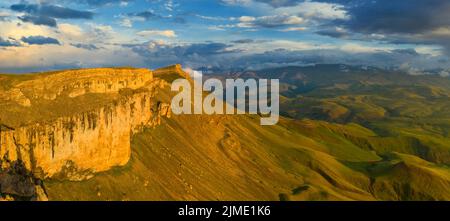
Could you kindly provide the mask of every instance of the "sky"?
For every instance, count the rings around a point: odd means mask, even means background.
[[[439,70],[440,75],[448,75],[450,67],[450,1],[446,0],[245,0],[36,0],[1,0],[0,5],[0,72],[21,73],[72,68],[126,66],[156,68],[178,63],[192,69],[207,68],[213,70],[256,69],[292,65],[306,65],[327,63],[371,66],[404,69],[413,74],[425,73],[429,70]]]

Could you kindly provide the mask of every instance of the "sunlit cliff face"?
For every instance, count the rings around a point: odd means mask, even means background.
[[[164,87],[164,82],[153,78],[152,72],[148,70],[130,69],[90,69],[77,71],[66,71],[40,76],[33,76],[32,79],[13,83],[9,89],[4,89],[0,101],[5,107],[16,107],[24,112],[24,118],[12,113],[18,110],[6,109],[2,113],[12,129],[1,132],[0,158],[5,160],[3,167],[9,167],[7,162],[21,161],[25,164],[26,168],[42,178],[47,178],[56,176],[64,179],[81,180],[90,177],[94,173],[107,170],[114,166],[126,165],[130,157],[130,144],[132,134],[139,131],[145,126],[150,127],[158,125],[162,116],[168,116],[170,112],[168,104],[161,103],[155,96],[158,88]],[[88,111],[66,109],[76,108],[75,104],[61,107],[62,111],[51,113],[47,116],[38,114],[39,109],[46,105],[71,99],[88,99],[93,94],[104,96],[111,96],[109,103],[101,104],[91,103],[83,103]],[[53,112],[50,108],[47,112]]]

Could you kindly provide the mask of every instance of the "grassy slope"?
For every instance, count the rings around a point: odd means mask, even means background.
[[[207,116],[184,115],[165,120],[162,126],[148,130],[134,137],[132,159],[127,166],[100,174],[89,180],[81,182],[47,181],[46,186],[50,199],[57,200],[277,200],[282,199],[299,200],[391,200],[450,199],[450,195],[447,190],[450,186],[450,172],[448,168],[430,163],[410,155],[391,153],[379,156],[372,151],[357,149],[338,131],[355,131],[354,125],[345,126],[313,121],[296,122],[284,119],[277,127],[260,127],[256,118],[248,116]],[[307,134],[300,131],[312,131]]]

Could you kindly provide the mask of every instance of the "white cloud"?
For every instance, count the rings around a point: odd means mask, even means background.
[[[448,27],[440,27],[442,28],[438,28],[432,31],[431,32],[430,34],[437,37],[450,37],[450,28]]]
[[[24,47],[8,48],[8,50],[3,50],[0,54],[0,68],[4,70],[14,70],[16,71],[34,69],[41,69],[43,70],[54,67],[60,67],[65,65],[85,67],[99,67],[107,65],[113,66],[116,65],[142,65],[143,63],[142,58],[131,51],[131,50],[119,47],[108,50],[86,50],[66,45],[59,46],[57,45],[31,45],[33,46]]]
[[[177,37],[175,31],[171,30],[147,30],[143,31],[137,32],[137,35],[144,37],[161,36],[170,38],[174,38]]]
[[[12,15],[8,12],[4,11],[0,11],[0,18],[3,17],[8,17]]]
[[[3,39],[19,39],[30,36],[41,36],[54,38],[61,42],[61,45],[23,45],[19,47],[9,47],[1,50],[0,55],[0,70],[8,71],[44,70],[54,68],[93,67],[99,66],[130,65],[143,66],[143,59],[138,55],[129,49],[119,46],[115,46],[115,42],[132,42],[132,37],[122,33],[116,33],[111,26],[92,23],[83,24],[82,26],[66,23],[59,24],[57,29],[44,26],[39,26],[28,23],[23,23],[19,26],[16,25],[18,21],[14,19],[10,21],[0,21],[1,32],[0,35]],[[72,44],[84,44],[99,45],[97,50],[86,50],[82,48],[73,47]]]
[[[419,46],[414,48],[417,53],[428,55],[434,56],[434,57],[438,56],[442,56],[443,55],[442,51],[443,53],[442,47],[428,46]]]
[[[251,16],[242,16],[237,19],[241,22],[251,22],[256,20],[256,18]]]
[[[226,29],[227,28],[220,25],[216,25],[214,26],[208,26],[207,28],[208,30],[219,31],[225,31]]]
[[[131,28],[133,25],[131,19],[127,18],[122,19],[120,22],[119,20],[119,25],[123,27]]]
[[[216,16],[206,16],[198,14],[195,15],[195,16],[202,19],[206,20],[215,21],[224,21],[228,20],[228,18]]]
[[[288,28],[281,30],[285,32],[298,31],[304,31],[308,29],[309,28],[303,27],[291,27],[289,28]]]
[[[335,47],[335,46],[328,44],[318,44],[311,42],[296,41],[282,40],[276,40],[274,41],[269,41],[265,44],[271,49],[277,49],[279,48],[291,50],[304,50],[323,49],[330,49]]]
[[[292,5],[274,8],[266,4],[262,1],[248,0],[222,0],[223,3],[231,5],[237,5],[255,9],[262,11],[268,12],[269,15],[289,15],[301,17],[305,19],[326,19],[330,20],[339,19],[349,19],[349,16],[343,5],[340,4],[330,3],[309,1],[309,0]],[[281,4],[275,4],[281,6],[283,1],[279,1]]]
[[[229,5],[248,5],[253,2],[251,1],[253,0],[221,0],[221,2],[222,2]]]
[[[356,43],[348,43],[338,47],[342,50],[347,52],[356,53],[364,53],[383,52],[388,52],[394,48],[380,47],[379,46],[375,47],[363,45]]]
[[[38,35],[45,36],[52,35],[51,37],[55,36],[55,32],[52,28],[45,26],[38,26],[28,23],[24,23],[20,25],[22,26],[17,26],[17,21],[13,20],[9,21],[0,21],[1,32],[0,33],[1,37],[19,39],[24,36]]]
[[[85,40],[85,34],[81,27],[78,27],[80,26],[64,23],[63,24],[59,24],[58,28],[59,28],[60,33],[68,39],[70,40],[79,41]]]
[[[292,15],[272,15],[268,16],[255,17],[247,16],[242,16],[238,18],[239,23],[235,26],[243,28],[262,27],[270,28],[283,26],[290,25],[295,25],[302,24],[304,23],[304,19],[300,17]]]
[[[303,2],[295,6],[278,8],[274,10],[276,14],[289,14],[301,16],[305,18],[318,19],[327,19],[331,20],[338,19],[348,19],[349,16],[342,5],[334,4],[330,3],[310,2]]]

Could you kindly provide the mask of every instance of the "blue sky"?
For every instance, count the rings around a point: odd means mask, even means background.
[[[115,66],[130,66],[155,68],[176,63],[192,68],[251,69],[290,65],[306,65],[320,63],[339,63],[404,69],[416,73],[430,69],[443,69],[442,74],[448,73],[450,48],[450,2],[445,0],[399,0],[395,1],[385,0],[364,1],[358,0],[140,0],[1,0],[0,5],[0,71],[7,72],[41,71],[68,68]]]

